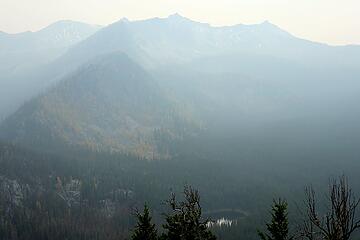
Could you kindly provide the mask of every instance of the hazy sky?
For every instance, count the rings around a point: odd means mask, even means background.
[[[0,0],[0,30],[5,32],[14,33],[29,30],[35,31],[57,20],[66,19],[76,20],[96,24],[107,25],[123,17],[127,17],[131,20],[148,18],[156,16],[163,17],[176,12],[192,19],[204,22],[208,22],[213,25],[230,25],[240,23],[257,23],[267,20],[300,37],[312,40],[334,44],[360,44],[360,0]]]

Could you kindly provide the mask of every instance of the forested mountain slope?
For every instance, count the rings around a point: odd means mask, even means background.
[[[148,158],[153,158],[161,153],[156,143],[163,137],[173,139],[182,138],[184,134],[190,134],[195,127],[195,123],[182,107],[166,95],[152,78],[139,66],[122,53],[115,53],[96,58],[71,74],[45,93],[27,103],[1,125],[0,135],[2,139],[12,142],[40,149],[57,148],[57,144],[64,144],[74,147],[78,146],[93,149],[100,149],[121,152],[130,152]]]

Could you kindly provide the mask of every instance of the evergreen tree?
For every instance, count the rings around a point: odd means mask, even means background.
[[[288,225],[288,213],[287,211],[288,205],[286,201],[279,199],[278,201],[274,201],[271,214],[272,218],[271,222],[266,224],[267,229],[268,233],[264,233],[258,230],[258,234],[262,240],[288,240],[293,238],[288,236],[289,232]]]
[[[200,197],[197,191],[189,187],[185,187],[184,191],[185,199],[184,201],[178,202],[174,194],[172,196],[167,202],[171,209],[171,213],[166,215],[166,222],[163,226],[166,231],[161,238],[163,240],[215,240],[216,238],[211,232],[208,228],[209,220],[202,221],[201,217],[202,211],[200,204]]]
[[[150,216],[150,212],[148,207],[145,203],[143,213],[136,212],[136,216],[138,220],[137,225],[136,225],[132,235],[132,240],[156,240],[157,238],[157,232],[155,224],[152,223],[152,217]]]

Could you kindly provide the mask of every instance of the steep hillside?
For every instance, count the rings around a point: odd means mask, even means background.
[[[107,150],[119,152],[130,152],[146,158],[152,158],[160,154],[157,144],[161,137],[180,138],[193,126],[178,105],[167,98],[160,88],[146,72],[122,53],[115,53],[96,58],[65,78],[57,85],[42,95],[28,102],[2,124],[0,132],[1,137],[5,140],[36,148],[57,148],[57,144],[65,144],[71,146],[80,146],[97,150]]]

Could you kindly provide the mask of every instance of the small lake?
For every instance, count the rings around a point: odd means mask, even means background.
[[[216,209],[218,210],[207,211],[203,213],[204,218],[209,218],[214,221],[213,222],[208,224],[208,227],[230,227],[238,224],[238,220],[240,220],[245,218],[250,215],[249,214],[249,213],[243,210],[239,209]]]

